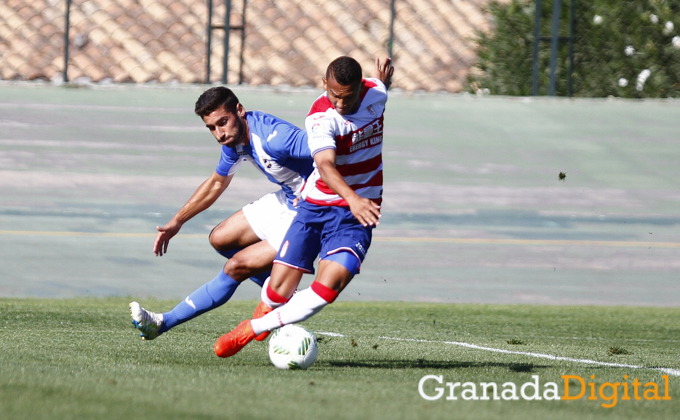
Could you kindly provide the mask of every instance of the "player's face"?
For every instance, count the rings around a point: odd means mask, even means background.
[[[361,101],[361,93],[363,86],[363,82],[360,81],[352,85],[342,85],[336,81],[332,75],[329,79],[323,78],[324,86],[325,90],[327,91],[328,97],[335,109],[340,115],[349,115],[355,113],[359,108]]]
[[[245,110],[239,102],[236,108],[236,112],[229,112],[224,107],[220,107],[203,118],[204,123],[219,143],[232,148],[246,141],[247,137],[247,132],[245,116]]]

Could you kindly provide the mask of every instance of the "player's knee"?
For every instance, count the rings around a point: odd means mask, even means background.
[[[214,249],[218,251],[222,250],[224,244],[219,240],[219,236],[220,236],[218,233],[219,225],[216,227],[210,232],[209,237],[209,241],[211,245]]]
[[[230,234],[228,229],[223,222],[218,225],[210,232],[209,237],[209,241],[212,247],[218,252],[225,251],[235,248],[233,239],[230,238]]]
[[[255,274],[255,271],[248,259],[237,253],[231,258],[227,262],[224,267],[224,272],[235,280],[240,281],[249,277],[253,274]]]

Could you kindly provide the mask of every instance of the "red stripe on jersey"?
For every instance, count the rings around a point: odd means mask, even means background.
[[[335,195],[336,193],[326,185],[326,184],[322,179],[318,179],[316,183],[316,188],[321,192],[325,194],[331,195]]]
[[[332,206],[345,207],[349,207],[349,205],[344,199],[340,199],[332,201],[318,200],[308,197],[304,199],[306,201],[313,204],[320,206]]]
[[[383,172],[382,170],[377,173],[366,183],[360,184],[348,185],[354,190],[365,188],[363,187],[382,186],[383,184]],[[318,179],[316,183],[316,188],[321,192],[325,194],[332,195],[337,194],[330,188],[327,185],[322,179]]]
[[[335,109],[327,96],[321,96],[314,102],[307,116],[317,113],[321,113],[325,112],[329,109]]]
[[[373,171],[379,168],[382,162],[382,154],[379,155],[365,161],[354,163],[336,166],[336,168],[340,174],[344,177],[349,176],[356,175]]]
[[[304,200],[310,203],[321,206],[332,206],[345,207],[349,207],[349,204],[343,199],[332,201],[317,200],[312,198],[308,197]],[[369,199],[378,205],[381,205],[382,201],[382,197],[379,198]],[[274,261],[274,263],[279,263],[281,262]]]
[[[354,190],[355,190],[366,187],[382,186],[383,184],[383,172],[382,170],[377,173],[367,182],[363,184],[353,185],[350,187]]]
[[[381,144],[383,139],[383,123],[384,117],[380,115],[380,117],[363,127],[344,135],[338,135],[335,137],[336,149],[336,155],[348,155],[360,149],[363,149]]]
[[[361,94],[361,100],[362,102],[369,89],[373,88],[377,86],[377,84],[369,80],[363,79],[362,78],[363,84],[364,82],[363,87]]]

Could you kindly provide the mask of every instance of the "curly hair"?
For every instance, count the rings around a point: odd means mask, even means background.
[[[353,58],[346,56],[342,56],[332,61],[329,65],[326,72],[326,78],[327,80],[332,78],[341,85],[345,86],[352,85],[361,81],[362,79],[362,69],[359,63]]]

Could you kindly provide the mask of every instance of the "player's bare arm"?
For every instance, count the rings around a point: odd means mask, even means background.
[[[154,243],[153,251],[156,256],[161,256],[167,252],[170,239],[176,235],[184,224],[189,220],[212,205],[226,189],[234,175],[222,176],[214,172],[210,177],[199,186],[187,202],[175,215],[167,224],[161,227],[157,226],[158,233]]]
[[[350,205],[350,210],[354,216],[363,226],[376,226],[379,224],[380,212],[380,206],[371,200],[360,196],[346,183],[342,176],[335,167],[335,150],[331,149],[326,149],[315,154],[314,159],[322,179],[328,187],[343,198]]]
[[[386,87],[389,88],[391,84],[391,79],[394,73],[394,68],[391,64],[392,60],[388,56],[382,64],[379,58],[376,59],[375,77],[381,80]]]

